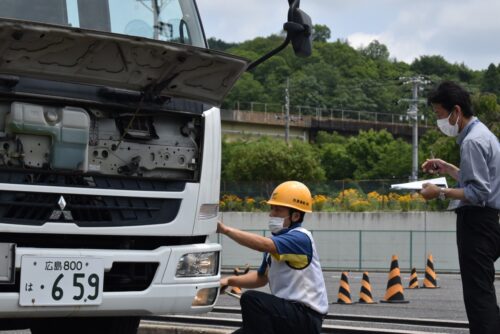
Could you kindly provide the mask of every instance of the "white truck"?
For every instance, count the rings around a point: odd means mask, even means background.
[[[280,47],[250,65],[247,60],[211,50],[207,46],[195,0],[0,0],[0,329],[30,328],[33,333],[135,333],[141,316],[170,313],[200,313],[209,311],[217,300],[220,275],[220,245],[207,242],[207,236],[215,232],[218,212],[221,146],[219,106],[240,75],[285,47],[291,40],[298,55],[310,54],[311,21],[300,9],[298,0],[290,0],[289,22],[285,24],[287,38]]]

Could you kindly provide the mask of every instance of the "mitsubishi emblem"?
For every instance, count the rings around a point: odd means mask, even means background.
[[[67,203],[63,196],[60,196],[60,197],[57,203],[60,209],[61,210],[53,210],[49,218],[51,220],[56,220],[54,221],[61,220],[61,217],[62,218],[67,221],[72,221],[73,219],[71,211],[65,210],[64,210],[67,205]]]
[[[63,196],[61,196],[58,202],[58,204],[61,210],[65,210],[63,209],[65,208],[67,204]]]

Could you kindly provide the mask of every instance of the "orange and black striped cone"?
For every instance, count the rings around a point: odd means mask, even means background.
[[[235,267],[233,271],[235,276],[243,275],[248,273],[250,268],[249,269],[249,264],[245,264],[245,268],[243,270],[238,267]]]
[[[431,289],[438,288],[437,283],[437,277],[434,269],[433,260],[432,254],[429,254],[425,271],[425,275],[423,283],[422,288],[429,288]]]
[[[369,281],[368,272],[364,272],[363,275],[361,284],[359,303],[366,304],[374,304],[377,303],[373,300],[371,292],[371,286]]]
[[[231,288],[230,292],[236,294],[242,294],[242,292],[241,288],[237,287],[231,287]]]
[[[395,254],[392,257],[390,273],[389,272],[387,287],[386,292],[384,298],[380,301],[383,303],[407,303],[410,301],[405,300],[403,292],[404,292],[403,286],[401,281],[399,265],[398,264],[398,258]]]
[[[337,302],[332,303],[334,304],[353,304],[350,294],[350,289],[348,281],[347,272],[343,272],[341,276],[340,285],[339,289]]]
[[[246,274],[249,272],[249,266],[250,265],[246,264],[244,269],[243,270],[237,267],[234,268],[233,272],[235,276],[238,276]],[[230,292],[236,294],[242,294],[242,291],[240,287],[239,287],[236,286],[231,288]]]
[[[409,284],[408,288],[411,289],[415,289],[419,288],[418,283],[418,277],[416,272],[416,268],[412,268],[410,278]]]

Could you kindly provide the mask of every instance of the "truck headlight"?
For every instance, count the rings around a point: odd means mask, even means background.
[[[182,256],[177,265],[176,277],[190,277],[209,276],[213,276],[217,275],[218,268],[219,252],[218,251],[214,252],[194,253],[189,253]]]

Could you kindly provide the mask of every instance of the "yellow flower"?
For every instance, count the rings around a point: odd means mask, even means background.
[[[313,198],[313,202],[316,203],[325,203],[327,201],[327,197],[323,195],[315,195]]]
[[[254,199],[250,197],[246,197],[245,200],[246,203],[249,204],[253,204],[255,203],[255,199]]]

